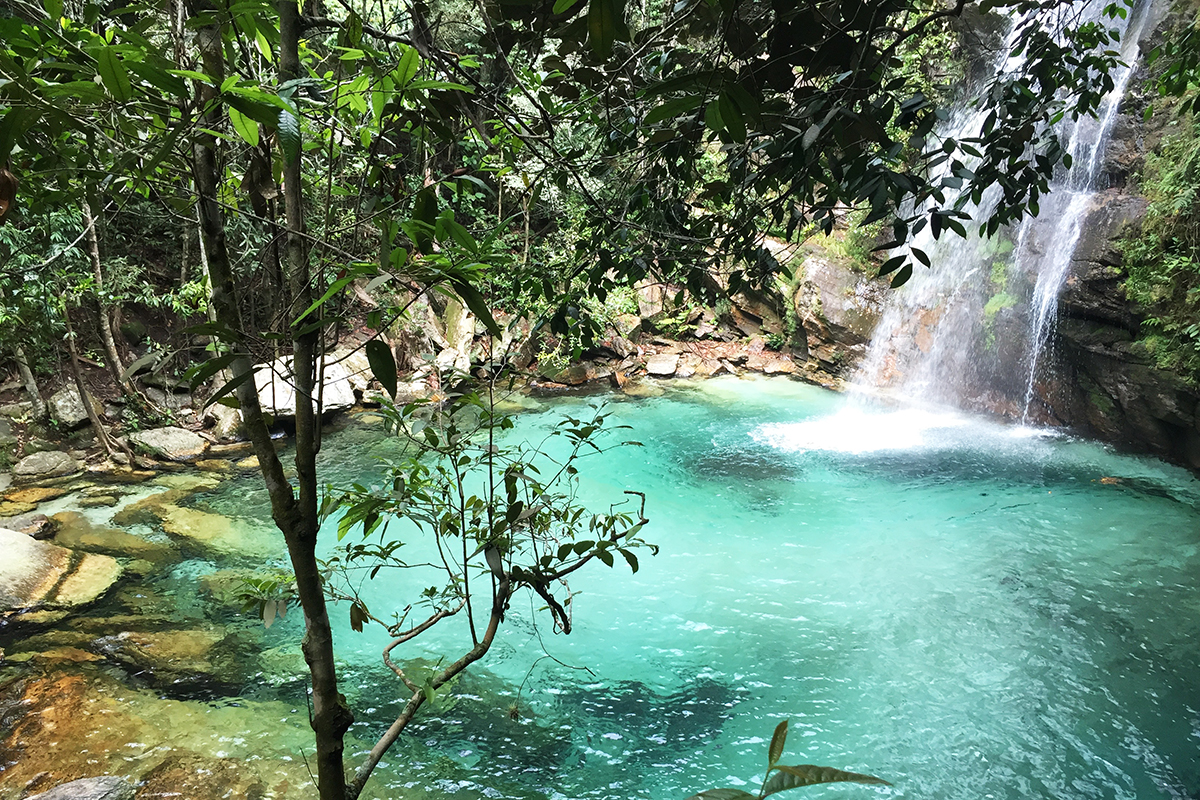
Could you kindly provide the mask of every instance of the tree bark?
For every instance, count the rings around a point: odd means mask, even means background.
[[[48,410],[45,402],[41,396],[35,378],[29,365],[27,357],[21,345],[14,343],[11,348],[16,365],[26,391],[33,405],[33,411],[35,419],[41,420],[46,418]]]
[[[315,393],[320,329],[306,321],[301,328],[293,327],[293,365],[297,394],[295,463],[297,478],[295,505],[296,523],[288,535],[288,546],[297,582],[297,592],[306,614],[304,654],[312,675],[313,725],[316,736],[319,796],[324,800],[345,800],[346,790],[343,756],[343,736],[354,718],[339,695],[331,629],[315,552],[319,525],[316,456],[320,446],[320,412]],[[285,255],[293,309],[307,309],[313,300],[302,206],[301,148],[290,154],[284,145],[283,189],[287,232]],[[300,77],[299,46],[301,26],[299,10],[294,0],[279,0],[280,29],[279,81],[280,85]]]
[[[113,332],[109,305],[104,298],[104,280],[95,225],[95,220],[89,200],[85,197],[81,202],[86,234],[87,248],[93,270],[99,315],[101,338],[105,349],[109,372],[115,384],[126,397],[136,400],[136,394],[131,382],[124,377],[123,363],[120,357]]]

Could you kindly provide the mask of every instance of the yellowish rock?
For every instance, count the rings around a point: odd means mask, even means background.
[[[71,491],[61,487],[30,487],[10,491],[4,496],[7,501],[13,503],[31,503],[35,504],[60,497]]]
[[[199,461],[195,462],[195,466],[200,470],[204,472],[214,472],[219,473],[229,471],[233,465],[231,461],[226,459],[204,459]]]

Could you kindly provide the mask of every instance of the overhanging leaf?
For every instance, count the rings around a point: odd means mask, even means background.
[[[690,797],[686,800],[755,800],[755,795],[746,792],[741,790],[730,788],[722,788],[704,791]]]
[[[114,99],[120,102],[128,102],[132,97],[132,87],[128,71],[117,54],[114,48],[107,46],[100,49],[97,55],[97,61],[98,71],[105,86]]]
[[[891,786],[888,782],[870,775],[849,772],[830,767],[810,765],[786,766],[779,764],[764,785],[763,797],[786,790],[827,783],[848,782]]]
[[[769,748],[769,768],[774,767],[778,762],[782,754],[786,741],[788,730],[788,720],[784,719],[775,729]]]
[[[278,135],[285,159],[288,164],[294,163],[299,157],[301,149],[301,137],[299,116],[293,111],[280,111],[278,115]]]
[[[247,382],[254,377],[254,369],[233,378],[222,386],[207,399],[203,408],[207,408],[213,404],[219,402],[224,398],[231,395],[238,387]]]
[[[243,140],[253,147],[257,147],[259,143],[259,133],[258,124],[244,115],[234,107],[229,106],[228,109],[230,120],[235,130]]]
[[[372,374],[394,401],[397,391],[397,368],[391,348],[376,338],[366,343],[365,350]]]
[[[475,315],[485,326],[493,337],[498,338],[502,337],[501,329],[493,317],[485,299],[475,287],[464,281],[453,279],[452,284],[455,292]]]

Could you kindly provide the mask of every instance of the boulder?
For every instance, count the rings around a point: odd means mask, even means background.
[[[22,401],[0,405],[0,417],[6,417],[16,419],[24,418],[33,413],[33,403],[30,401]]]
[[[247,667],[253,663],[246,639],[238,633],[229,634],[220,628],[208,625],[190,629],[176,629],[130,630],[98,638],[93,645],[95,650],[110,660],[123,665],[156,684],[177,694],[188,695],[198,691],[202,694],[209,691],[239,687],[244,679]]]
[[[269,363],[256,365],[254,378],[263,411],[278,419],[294,417],[296,412],[296,395],[294,371],[291,357],[285,357]],[[324,380],[321,395],[324,412],[342,411],[355,406],[356,398],[348,370],[343,363],[327,363],[324,370]]]
[[[88,421],[88,414],[77,389],[73,387],[65,387],[52,395],[48,403],[51,416],[64,426],[70,429],[79,427]],[[93,408],[97,416],[103,414],[103,406],[93,398],[89,398],[93,404]]]
[[[678,353],[663,353],[647,357],[646,362],[646,368],[647,374],[658,377],[669,377],[675,375],[679,365],[680,357]]]
[[[265,526],[260,527],[244,521],[197,509],[164,504],[161,508],[161,524],[165,532],[179,539],[218,553],[233,555],[241,555],[259,558],[280,555],[283,548],[282,542],[276,540],[273,530]]]
[[[236,440],[241,437],[242,413],[237,409],[226,406],[220,403],[214,403],[204,410],[203,420],[212,425],[212,435],[222,441]]]
[[[71,475],[82,471],[83,466],[68,454],[58,451],[44,451],[25,456],[16,466],[13,471],[14,478],[19,482],[32,482],[44,479],[61,477]]]
[[[135,787],[122,777],[104,776],[100,777],[86,778],[59,785],[49,791],[27,798],[27,800],[134,800]]]
[[[11,423],[8,420],[0,418],[0,449],[10,448],[17,444],[18,440],[13,431]]]
[[[0,518],[0,527],[19,532],[40,540],[51,538],[55,535],[56,526],[45,514],[27,514]]]
[[[351,387],[359,396],[364,395],[374,378],[371,368],[364,349],[344,347],[336,350],[326,356],[327,365],[334,364],[339,365],[344,369]]]
[[[129,440],[136,449],[143,451],[155,458],[181,462],[194,461],[202,457],[209,447],[209,442],[194,432],[179,427],[164,427],[129,433]]]
[[[121,576],[122,568],[115,559],[104,555],[75,553],[63,547],[36,540],[23,533],[0,528],[0,551],[6,555],[0,562],[0,613],[17,611],[42,606],[53,609],[69,609],[88,604],[102,596]]]

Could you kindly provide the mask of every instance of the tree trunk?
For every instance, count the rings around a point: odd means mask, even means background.
[[[218,324],[225,329],[222,337],[238,356],[230,363],[234,379],[244,379],[237,389],[244,425],[257,454],[271,501],[273,518],[287,544],[306,624],[303,651],[311,673],[313,697],[312,723],[316,737],[318,785],[320,800],[346,800],[346,786],[343,763],[343,737],[354,718],[339,696],[330,625],[316,553],[318,514],[316,471],[316,410],[312,401],[317,331],[292,337],[297,397],[296,428],[297,490],[288,482],[270,437],[251,373],[253,368],[244,340],[225,234],[224,214],[217,200],[220,175],[215,138],[200,132],[195,147],[195,174],[203,239],[212,289],[212,308]],[[300,159],[285,154],[285,181],[288,234],[286,255],[294,299],[309,296],[307,258],[302,230]],[[280,83],[298,75],[299,18],[296,3],[282,0],[279,5],[281,38]],[[219,86],[225,75],[221,31],[215,22],[199,28],[197,38],[204,70]],[[200,127],[214,129],[223,125],[222,112],[213,86],[202,82],[197,85],[209,109]],[[192,16],[211,11],[207,0],[191,0]]]
[[[68,346],[69,360],[72,373],[80,399],[97,438],[100,442],[110,457],[115,453],[114,446],[95,410],[93,400],[83,380],[79,360],[78,352],[75,341],[75,335],[70,321],[69,312],[64,302],[62,308],[62,315],[67,331],[66,339]]]
[[[13,344],[11,349],[21,379],[33,405],[33,411],[35,419],[41,420],[46,418],[48,412],[46,404],[41,395],[24,350],[19,344]]]
[[[136,394],[131,382],[124,377],[123,363],[120,357],[113,333],[109,304],[104,300],[104,282],[94,217],[88,198],[82,200],[82,210],[84,218],[88,253],[92,264],[99,315],[102,342],[105,349],[109,372],[115,384],[127,398],[136,399]]]
[[[285,533],[297,581],[297,592],[305,612],[306,626],[304,652],[312,677],[314,730],[316,735],[319,795],[322,800],[345,800],[346,786],[343,762],[343,736],[354,718],[338,693],[332,633],[315,552],[319,525],[316,456],[320,446],[319,409],[315,395],[320,329],[306,324],[304,328],[293,328],[293,366],[297,394],[295,462],[297,477],[295,504],[296,524]],[[287,232],[285,255],[293,308],[304,309],[311,305],[312,297],[307,245],[304,234],[300,148],[289,154],[290,148],[284,143],[283,189]],[[279,84],[300,78],[299,41],[301,30],[299,11],[295,0],[281,0],[278,4],[280,25]]]

